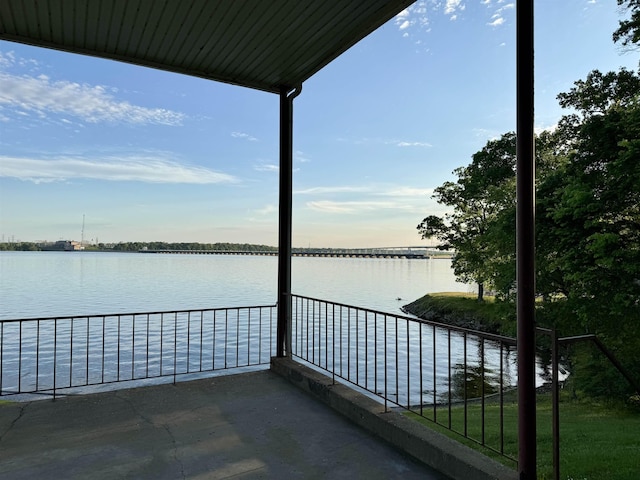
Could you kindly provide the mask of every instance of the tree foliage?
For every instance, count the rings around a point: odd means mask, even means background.
[[[590,331],[616,331],[625,324],[630,314],[640,321],[638,313],[640,294],[640,207],[640,80],[638,75],[623,69],[618,72],[610,72],[604,75],[597,71],[592,72],[585,81],[576,82],[575,86],[569,93],[558,95],[562,106],[574,108],[580,112],[563,123],[564,127],[573,138],[569,160],[562,169],[547,178],[541,189],[546,194],[537,213],[542,218],[543,232],[549,239],[538,247],[543,255],[553,256],[553,261],[546,266],[559,274],[563,293],[574,305],[574,310],[581,327]]]
[[[640,259],[640,74],[624,69],[614,72],[602,73],[595,70],[568,91],[557,95],[560,105],[569,110],[554,132],[544,132],[536,138],[536,292],[543,300],[538,309],[538,324],[558,327],[561,334],[595,333],[618,355],[629,370],[640,371]],[[504,300],[511,300],[515,285],[515,135],[510,133],[489,142],[482,150],[473,155],[471,165],[454,170],[458,181],[446,182],[435,190],[434,199],[452,210],[442,217],[429,216],[417,227],[422,237],[437,236],[446,248],[455,248],[454,269],[459,279],[488,285]],[[578,379],[618,378],[595,352],[580,356],[580,368],[587,372]],[[592,393],[600,392],[593,382],[585,381],[581,386]]]
[[[447,182],[435,189],[433,197],[440,203],[453,209],[443,217],[427,216],[417,227],[422,238],[436,237],[442,242],[440,248],[455,250],[452,263],[456,276],[463,281],[478,283],[478,298],[482,301],[484,285],[496,283],[492,276],[503,258],[495,249],[501,238],[495,238],[498,231],[493,227],[501,212],[514,202],[513,193],[515,186],[514,177],[516,141],[514,133],[507,133],[497,140],[490,141],[482,150],[473,155],[472,163],[466,167],[457,168],[454,172],[458,178],[456,182]],[[489,241],[489,237],[494,237],[494,242]]]
[[[95,246],[91,246],[91,249],[106,251],[112,251],[135,252],[146,249],[151,250],[174,250],[197,251],[209,250],[218,251],[277,252],[277,247],[256,244],[218,243],[213,243],[183,242],[175,243],[157,241],[153,242],[121,242],[113,244],[106,244],[102,243]],[[47,245],[34,242],[4,242],[0,244],[0,251],[38,251]]]
[[[0,251],[36,251],[40,250],[39,246],[35,243],[31,242],[2,242],[0,245]]]
[[[640,44],[640,0],[617,0],[618,5],[629,10],[630,14],[629,18],[619,22],[619,28],[614,32],[613,37],[614,42],[621,42],[622,45],[627,46],[631,44]]]
[[[571,91],[558,96],[563,106],[576,109],[580,113],[565,118],[561,125],[564,137],[572,139],[568,162],[540,186],[538,213],[540,235],[546,237],[537,245],[539,257],[545,258],[544,275],[555,280],[543,285],[547,294],[555,296],[556,301],[545,306],[546,310],[565,313],[563,317],[547,315],[555,324],[569,333],[584,332],[595,333],[615,352],[629,371],[640,371],[640,295],[640,76],[624,69],[604,74],[594,71],[583,81],[577,82]],[[597,351],[582,351],[578,357],[576,380],[582,389],[593,394],[602,394],[603,388],[596,379],[607,381],[608,389],[622,391],[629,387]]]

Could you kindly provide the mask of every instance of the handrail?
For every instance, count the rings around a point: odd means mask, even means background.
[[[405,320],[424,324],[450,330],[461,333],[465,333],[473,335],[478,335],[489,340],[500,342],[504,342],[509,345],[516,346],[516,338],[488,332],[486,332],[444,323],[431,320],[427,320],[413,316],[391,313],[364,307],[357,307],[353,305],[337,302],[324,300],[318,298],[293,294],[289,294],[293,298],[303,298],[312,301],[325,303],[345,308],[357,308],[359,311],[373,314],[393,316]]]
[[[505,398],[507,393],[515,388],[515,358],[513,354],[516,340],[512,338],[407,316],[292,294],[292,356],[326,372],[334,379],[353,385],[384,404],[385,408],[402,408],[488,449],[517,464],[517,459],[505,447]],[[472,404],[479,407],[477,422],[469,411]],[[487,433],[492,429],[497,433],[496,437]]]
[[[275,351],[275,305],[108,314],[104,315],[81,315],[0,320],[0,395],[39,394],[52,395],[55,400],[57,392],[78,389],[82,393],[88,387],[166,377],[173,377],[174,384],[178,376],[190,374],[207,374],[214,371],[268,364]]]
[[[0,319],[0,323],[5,323],[50,320],[55,318],[60,319],[78,319],[110,317],[141,315],[158,315],[178,313],[178,314],[198,312],[208,312],[254,308],[276,308],[277,304],[268,304],[270,305],[246,306],[222,307],[215,307],[200,309],[161,310],[155,311],[115,312],[109,313],[82,315],[84,314],[35,317],[29,317],[14,319]]]
[[[586,340],[591,340],[608,359],[612,364],[625,378],[634,389],[637,394],[640,394],[640,385],[622,365],[614,355],[595,334],[587,334],[583,335],[566,337],[562,337],[557,339],[558,342],[564,344],[575,343]]]
[[[570,344],[585,341],[589,341],[593,342],[612,364],[616,368],[635,390],[640,395],[640,386],[623,366],[615,356],[595,334],[587,334],[564,337],[558,337],[555,329],[551,329],[538,327],[537,331],[541,332],[547,335],[551,338],[552,384],[552,412],[553,462],[554,480],[560,480],[560,435],[559,412],[559,396],[558,375],[559,361],[558,346],[561,344]]]

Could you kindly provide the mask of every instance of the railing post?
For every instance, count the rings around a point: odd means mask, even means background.
[[[57,400],[56,399],[56,395],[57,391],[56,390],[57,358],[57,325],[58,321],[57,317],[54,321],[54,325],[53,356],[53,401]]]
[[[559,368],[558,343],[557,331],[553,328],[550,333],[551,341],[552,380],[552,425],[553,447],[553,460],[554,480],[560,480],[560,436],[559,413],[559,401],[558,368]]]
[[[516,9],[517,131],[516,185],[517,209],[516,243],[517,283],[517,325],[518,377],[518,420],[519,454],[518,470],[520,480],[533,480],[537,478],[536,461],[535,344],[535,196],[534,89],[534,0],[518,0]]]

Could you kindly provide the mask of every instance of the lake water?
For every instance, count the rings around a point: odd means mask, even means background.
[[[0,252],[0,319],[8,319],[76,315],[84,315],[275,304],[276,300],[277,280],[277,257],[221,255],[180,255],[128,253],[70,252]],[[292,293],[399,314],[400,307],[428,293],[442,291],[472,291],[470,286],[456,282],[449,259],[385,259],[294,257],[292,261]]]
[[[0,252],[0,320],[53,317],[57,320],[0,323],[0,390],[7,392],[46,390],[62,385],[82,386],[262,364],[273,354],[273,309],[237,309],[230,311],[171,314],[119,315],[136,313],[275,305],[276,300],[277,257],[255,256],[74,252]],[[456,282],[448,259],[386,259],[294,257],[292,261],[292,293],[392,314],[388,317],[356,309],[345,309],[295,301],[295,309],[308,309],[295,315],[293,353],[324,368],[339,370],[344,378],[378,392],[377,384],[393,389],[396,401],[411,405],[426,392],[447,392],[452,374],[463,361],[474,366],[486,361],[487,371],[495,370],[502,363],[510,364],[507,351],[461,334],[397,318],[401,307],[427,293],[442,291],[471,291],[470,286]],[[98,317],[69,319],[59,317],[94,315]]]

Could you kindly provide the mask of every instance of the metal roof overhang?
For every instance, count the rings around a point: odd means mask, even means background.
[[[276,93],[284,87],[292,88],[301,84],[334,59],[410,5],[414,0],[93,0],[1,0],[0,5],[0,39],[125,62]]]

